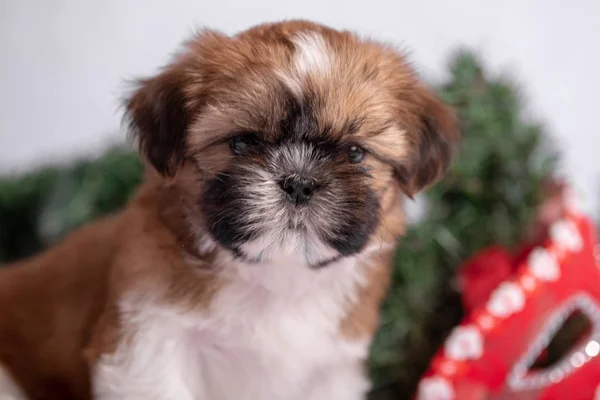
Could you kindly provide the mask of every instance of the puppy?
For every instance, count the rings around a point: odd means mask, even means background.
[[[403,56],[390,47],[303,20],[261,25],[230,37],[209,30],[198,33],[158,75],[141,81],[126,103],[126,116],[147,165],[145,181],[126,209],[74,232],[52,250],[0,271],[0,360],[4,389],[10,399],[87,399],[260,400],[363,399],[369,387],[364,365],[378,321],[378,308],[387,288],[395,242],[403,230],[402,200],[436,181],[449,166],[458,134],[454,115],[422,84]]]

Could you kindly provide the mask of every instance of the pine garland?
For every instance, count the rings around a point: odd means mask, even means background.
[[[539,201],[542,180],[555,168],[556,157],[546,146],[548,139],[541,126],[525,121],[518,92],[509,80],[487,76],[476,56],[468,52],[457,52],[450,65],[451,79],[437,90],[441,97],[457,109],[464,137],[461,151],[448,176],[424,195],[427,206],[426,217],[409,227],[406,235],[400,242],[393,273],[392,288],[383,307],[382,326],[371,349],[370,366],[375,386],[370,398],[377,400],[410,398],[421,375],[427,367],[429,360],[449,331],[460,319],[462,311],[458,294],[452,284],[456,269],[462,261],[482,247],[495,243],[510,247],[517,244]],[[96,160],[79,162],[63,168],[50,167],[23,176],[0,179],[0,263],[16,260],[35,253],[59,240],[64,234],[96,217],[119,209],[131,195],[141,179],[142,167],[137,155],[128,148],[113,148]]]
[[[142,166],[137,154],[125,147],[117,147],[107,150],[99,159],[88,161],[78,161],[66,167],[47,167],[21,177],[11,177],[0,179],[0,263],[14,261],[36,253],[56,242],[68,232],[94,218],[117,210],[123,206],[141,181],[142,173]]]

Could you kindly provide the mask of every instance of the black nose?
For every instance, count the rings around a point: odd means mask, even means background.
[[[281,182],[281,186],[287,195],[287,199],[291,202],[295,204],[299,204],[306,203],[312,196],[314,192],[315,188],[315,184],[312,180],[301,177],[295,176],[293,177],[289,177],[285,179]]]

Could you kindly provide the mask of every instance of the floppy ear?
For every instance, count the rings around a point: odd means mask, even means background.
[[[185,152],[186,133],[190,122],[190,113],[186,106],[186,101],[184,93],[184,75],[175,69],[169,69],[152,78],[138,81],[137,88],[125,102],[126,112],[131,134],[138,140],[140,152],[161,175],[172,177],[177,169],[184,160]]]
[[[414,125],[408,133],[412,147],[407,164],[398,168],[397,174],[403,191],[410,197],[438,181],[447,171],[453,159],[458,139],[460,135],[457,121],[453,110],[438,99],[434,93],[426,88],[420,86],[417,90],[417,97],[414,99],[418,105],[416,110],[417,114]]]

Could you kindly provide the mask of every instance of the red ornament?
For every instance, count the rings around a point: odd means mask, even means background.
[[[589,219],[571,210],[549,228],[545,238],[540,244],[527,249],[513,259],[503,248],[495,247],[484,250],[465,265],[459,274],[463,289],[463,300],[467,314],[461,324],[454,329],[434,359],[420,384],[416,399],[421,400],[536,399],[555,400],[600,399],[600,331],[600,273],[595,254],[596,239],[594,226]],[[560,338],[557,334],[566,320],[579,322],[578,335],[558,358],[554,349]]]
[[[464,308],[467,313],[487,300],[494,289],[514,272],[513,260],[510,254],[503,248],[499,246],[494,246],[482,251],[473,257],[460,269],[458,277],[462,290],[462,299]]]

